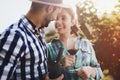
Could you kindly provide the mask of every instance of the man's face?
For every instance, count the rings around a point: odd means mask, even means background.
[[[57,7],[52,7],[54,8],[52,12],[47,15],[43,24],[43,27],[48,27],[49,23],[52,21],[56,20],[57,16],[57,14],[61,12],[62,9]]]

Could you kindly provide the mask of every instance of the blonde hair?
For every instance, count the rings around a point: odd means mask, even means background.
[[[79,29],[77,25],[77,19],[75,18],[75,14],[72,8],[66,8],[62,9],[64,10],[71,16],[71,20],[74,20],[75,22],[75,23],[71,28],[71,34],[76,35],[74,36],[79,36]]]

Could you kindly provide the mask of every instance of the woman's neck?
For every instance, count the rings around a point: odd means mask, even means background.
[[[58,37],[64,46],[67,48],[67,43],[69,39],[71,36],[66,34],[67,35],[63,34],[65,35],[59,35],[59,37]]]
[[[59,38],[62,43],[64,46],[65,47],[67,48],[65,49],[74,49],[75,47],[75,43],[77,38],[73,37],[71,36],[73,35],[67,35],[63,34],[65,35],[59,35]]]

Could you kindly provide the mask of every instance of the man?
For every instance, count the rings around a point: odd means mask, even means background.
[[[0,80],[45,80],[46,75],[48,70],[47,69],[47,64],[46,59],[47,61],[47,55],[46,44],[45,42],[43,28],[48,26],[49,22],[55,19],[56,19],[58,12],[59,14],[60,8],[61,7],[67,8],[65,7],[68,7],[62,4],[62,0],[31,0],[32,2],[31,7],[27,14],[21,18],[20,19],[17,23],[11,25],[6,31],[1,34],[0,39]]]

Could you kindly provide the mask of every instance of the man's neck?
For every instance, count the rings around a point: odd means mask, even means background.
[[[30,10],[26,15],[27,18],[38,28],[40,28],[42,25],[45,18],[45,12],[42,10],[38,12],[33,12]]]

